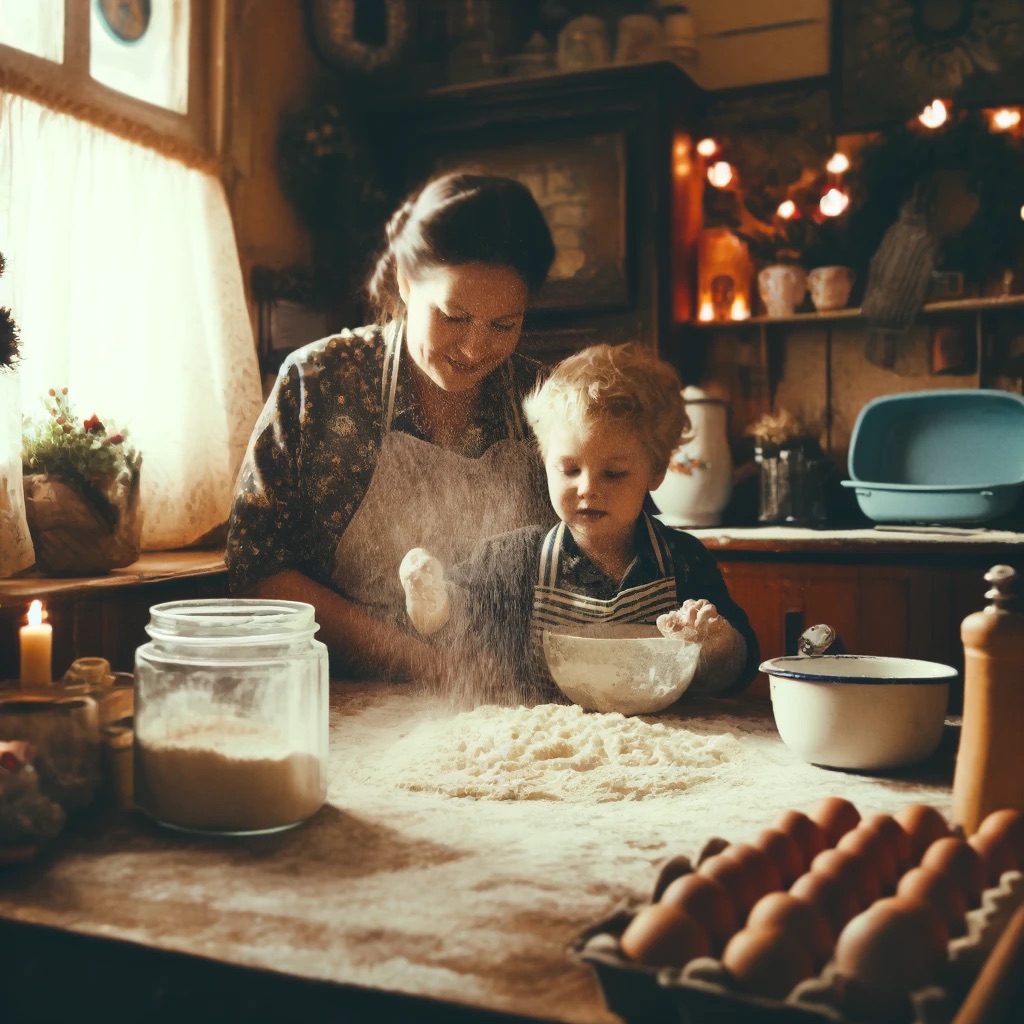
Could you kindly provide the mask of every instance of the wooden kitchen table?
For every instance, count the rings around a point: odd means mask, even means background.
[[[310,822],[287,833],[246,839],[202,838],[162,829],[133,814],[95,815],[74,825],[30,865],[0,869],[0,1020],[21,1023],[102,1017],[105,1021],[284,1020],[465,1021],[534,1018],[577,1024],[608,1024],[619,1019],[607,1010],[590,969],[574,961],[568,950],[583,928],[649,893],[659,864],[672,854],[695,855],[711,835],[748,840],[788,807],[808,808],[823,795],[841,792],[867,813],[892,810],[912,800],[931,803],[948,813],[956,730],[951,724],[938,754],[920,768],[887,778],[832,772],[800,763],[777,738],[768,705],[753,701],[684,701],[657,721],[703,736],[733,752],[729,759],[683,776],[688,788],[644,799],[581,800],[460,798],[431,792],[436,773],[425,772],[414,791],[417,732],[429,703],[413,686],[333,684],[331,714],[331,783],[328,803]],[[429,728],[469,729],[468,721],[449,713]],[[388,766],[405,756],[404,787]]]

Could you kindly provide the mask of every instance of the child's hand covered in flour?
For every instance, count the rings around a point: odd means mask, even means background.
[[[399,577],[405,592],[407,613],[416,630],[423,635],[431,635],[447,624],[450,616],[450,605],[443,568],[440,562],[425,549],[416,547],[407,552],[399,567]]]
[[[684,601],[679,609],[657,616],[656,625],[663,636],[674,639],[681,639],[700,642],[719,629],[722,624],[729,625],[719,615],[714,604],[704,599]]]
[[[656,621],[657,628],[666,637],[700,643],[701,651],[692,689],[696,691],[713,692],[731,684],[741,670],[746,658],[746,644],[742,636],[724,617],[720,616],[715,605],[706,599],[684,601],[680,608],[659,616]]]

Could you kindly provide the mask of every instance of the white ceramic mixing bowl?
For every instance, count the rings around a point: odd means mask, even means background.
[[[652,714],[665,709],[679,698],[689,686],[696,671],[701,645],[690,641],[666,638],[653,625],[607,624],[598,626],[579,626],[571,630],[544,630],[543,644],[547,665],[554,681],[566,696],[585,709],[627,715]]]
[[[849,655],[828,655],[817,657],[782,657],[763,662],[759,669],[769,675],[771,701],[777,728],[786,745],[807,762],[828,767],[873,771],[903,767],[922,761],[936,750],[942,738],[950,684],[958,675],[954,668],[933,662],[902,658]]]

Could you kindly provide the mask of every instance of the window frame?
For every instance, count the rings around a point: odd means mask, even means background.
[[[99,124],[110,119],[133,124],[166,141],[175,149],[193,150],[197,156],[216,157],[222,153],[224,141],[224,108],[228,6],[231,0],[189,0],[189,59],[187,112],[183,114],[132,97],[93,79],[90,73],[90,13],[93,0],[64,0],[64,62],[58,63],[0,42],[0,90],[20,92]],[[18,82],[25,82],[25,89],[18,89]]]

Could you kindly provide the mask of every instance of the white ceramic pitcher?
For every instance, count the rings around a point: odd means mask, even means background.
[[[668,526],[689,527],[713,526],[718,524],[732,492],[732,462],[728,436],[726,403],[710,396],[700,388],[689,386],[681,392],[691,428],[682,435],[680,446],[673,452],[665,479],[659,488],[652,492],[652,498],[661,513],[661,520]]]

